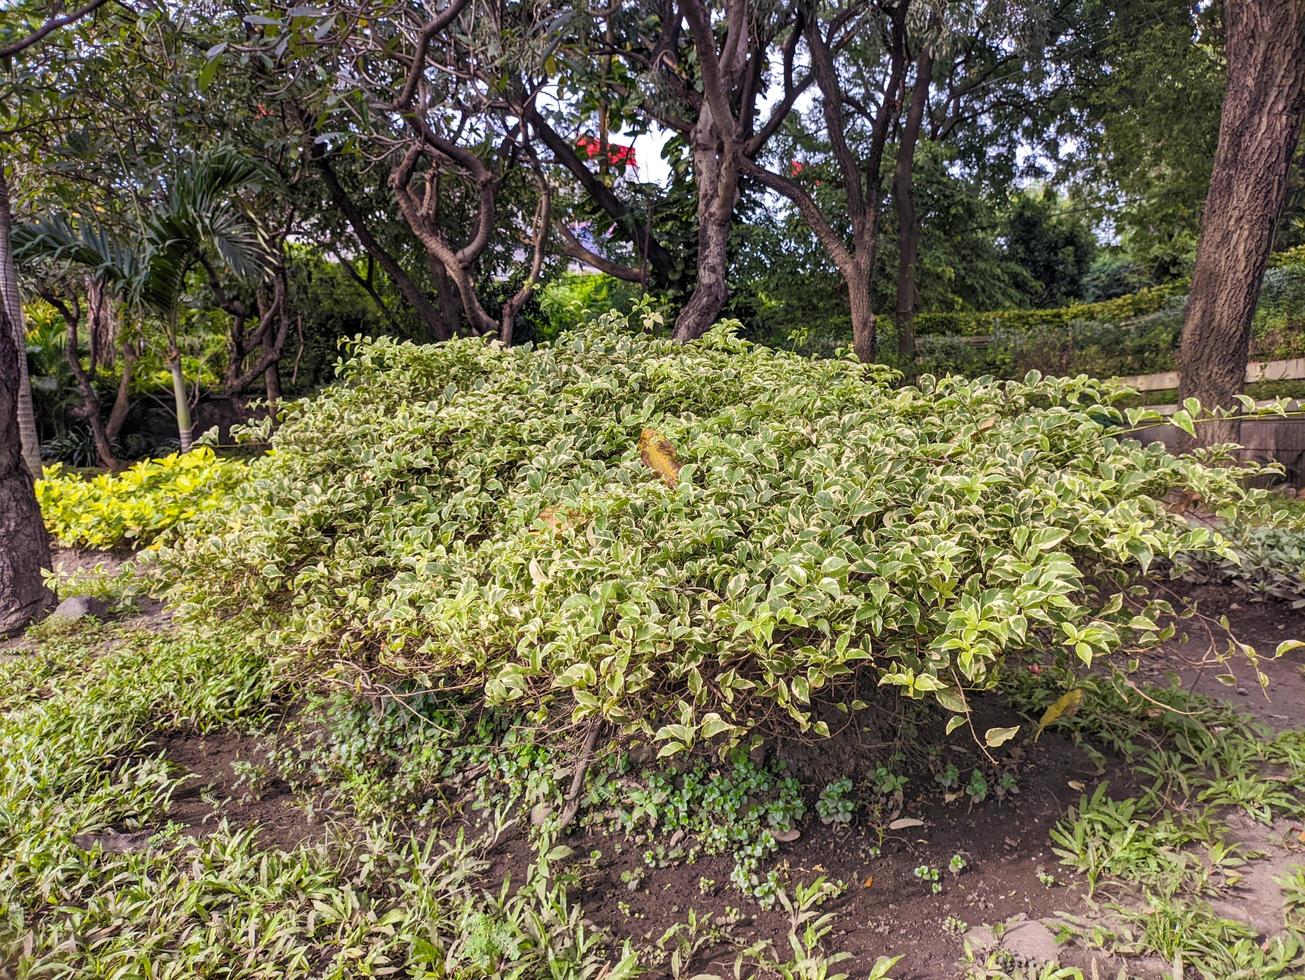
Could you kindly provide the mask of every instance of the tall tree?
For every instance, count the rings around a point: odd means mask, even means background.
[[[23,459],[17,421],[18,392],[20,383],[19,358],[7,312],[0,306],[0,389],[0,637],[6,637],[20,630],[50,604],[52,595],[44,583],[42,571],[51,565],[48,539],[34,494],[32,473]]]
[[[1231,406],[1244,387],[1252,320],[1278,217],[1283,205],[1291,163],[1305,117],[1305,0],[1225,0],[1225,20],[1228,73],[1213,172],[1203,215],[1196,264],[1181,336],[1180,359],[1180,398],[1197,397],[1206,408]],[[1200,435],[1204,443],[1236,440],[1239,426],[1233,421],[1204,422]]]
[[[22,442],[22,454],[28,468],[34,474],[41,471],[41,454],[27,364],[25,323],[11,244],[12,216],[8,182],[0,168],[0,304],[3,308],[18,359],[15,395],[18,431]]]

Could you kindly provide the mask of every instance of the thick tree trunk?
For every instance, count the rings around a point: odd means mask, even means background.
[[[869,363],[874,360],[876,349],[876,316],[873,310],[872,300],[871,277],[868,271],[853,272],[845,276],[848,287],[854,352],[860,362]]]
[[[898,223],[898,247],[899,255],[895,318],[898,353],[904,368],[910,368],[915,357],[914,321],[919,303],[916,274],[921,234],[920,221],[915,199],[913,177],[915,154],[927,101],[932,72],[932,57],[926,49],[918,57],[911,99],[899,144],[893,180],[893,193]]]
[[[264,374],[265,391],[269,414],[275,419],[277,407],[282,395],[279,373],[279,362],[273,362],[266,367]]]
[[[21,381],[19,352],[13,340],[14,329],[5,310],[0,307],[0,637],[7,637],[19,631],[51,605],[54,598],[44,583],[42,569],[51,567],[48,539],[34,494],[32,473],[24,461],[18,423],[18,397]]]
[[[1276,224],[1283,204],[1290,164],[1300,134],[1305,106],[1305,0],[1226,0],[1225,13],[1228,77],[1212,177],[1204,211],[1195,269],[1182,332],[1180,352],[1180,398],[1195,397],[1206,407],[1230,407],[1244,387],[1252,319]],[[1237,440],[1239,425],[1235,421],[1201,422],[1197,437],[1202,444]]]
[[[17,400],[17,423],[22,443],[22,454],[29,470],[34,474],[41,473],[41,456],[26,355],[26,338],[23,313],[12,252],[10,233],[12,221],[8,184],[3,172],[3,161],[0,159],[0,301],[4,307],[18,359]]]
[[[716,132],[710,107],[704,104],[692,136],[695,177],[698,190],[697,279],[693,293],[677,318],[673,332],[673,338],[684,343],[700,337],[717,321],[729,298],[727,270],[729,233],[738,196],[738,165],[733,153]]]
[[[89,372],[93,377],[99,365],[113,368],[118,329],[117,318],[112,296],[98,277],[92,275],[85,277],[85,284],[89,347]]]

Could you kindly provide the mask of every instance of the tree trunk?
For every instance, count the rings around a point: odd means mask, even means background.
[[[82,399],[81,415],[90,427],[100,464],[111,470],[121,469],[122,465],[113,453],[111,443],[101,413],[101,403],[93,383],[93,379],[83,367],[80,358],[79,322],[81,315],[81,308],[74,298],[71,305],[52,293],[45,293],[46,298],[64,317],[67,329],[65,345],[65,357]]]
[[[278,362],[273,362],[266,367],[264,374],[265,391],[269,414],[275,419],[278,404],[281,398],[281,389]]]
[[[106,437],[111,443],[117,440],[125,423],[130,407],[131,384],[137,355],[130,342],[125,341],[121,345],[119,356],[121,371],[117,392],[105,427]]]
[[[673,338],[685,343],[701,336],[717,321],[729,298],[727,271],[729,234],[738,197],[738,165],[732,154],[738,152],[725,144],[716,131],[710,107],[704,103],[692,135],[695,177],[698,189],[697,280],[692,294],[675,321]]]
[[[869,363],[874,360],[876,348],[876,316],[873,310],[872,300],[871,277],[868,269],[844,275],[848,286],[854,353],[860,362]]]
[[[19,368],[21,359],[13,339],[15,331],[4,308],[0,306],[0,637],[7,637],[21,630],[53,603],[53,596],[44,583],[42,569],[51,567],[48,539],[34,493],[32,473],[23,459],[22,444],[18,424],[18,398],[22,377]]]
[[[395,257],[381,245],[371,232],[361,211],[341,184],[325,155],[325,148],[315,143],[312,153],[314,162],[322,176],[333,203],[351,227],[363,248],[371,255],[386,273],[404,298],[421,319],[430,340],[435,341],[447,340],[452,336],[455,323],[447,320],[403,268]]]
[[[903,369],[909,369],[915,358],[914,320],[919,303],[916,274],[921,233],[919,216],[914,194],[913,171],[915,154],[927,101],[932,72],[932,57],[926,49],[918,58],[911,100],[898,149],[893,181],[893,193],[898,222],[898,245],[899,257],[895,317],[898,351]]]
[[[1252,319],[1276,224],[1282,208],[1290,166],[1305,114],[1305,0],[1226,0],[1225,14],[1228,79],[1212,176],[1204,210],[1194,273],[1181,337],[1180,356],[1180,399],[1195,397],[1207,408],[1232,406],[1244,387]],[[1238,440],[1239,423],[1230,421],[1202,422],[1197,434],[1202,445]]]
[[[12,221],[8,184],[3,172],[3,161],[0,159],[0,300],[3,304],[18,359],[17,398],[17,423],[22,443],[22,454],[29,470],[34,474],[41,473],[41,456],[26,355],[26,337],[22,306],[13,259],[10,235]]]
[[[185,381],[182,369],[180,352],[174,347],[169,351],[168,362],[172,380],[180,448],[182,452],[188,452],[192,445],[192,424]]]
[[[90,355],[89,373],[93,378],[99,365],[114,367],[117,332],[117,321],[111,293],[96,275],[85,276],[85,285]]]

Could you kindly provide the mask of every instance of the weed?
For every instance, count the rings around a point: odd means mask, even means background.
[[[914,869],[913,874],[919,880],[927,885],[933,894],[939,894],[942,890],[940,869],[927,865],[920,865]]]
[[[816,804],[816,811],[823,824],[846,825],[851,822],[855,809],[855,802],[851,797],[853,783],[850,777],[843,777],[826,785]]]

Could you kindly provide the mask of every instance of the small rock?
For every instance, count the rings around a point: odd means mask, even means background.
[[[992,927],[987,925],[978,925],[970,928],[964,935],[964,939],[976,953],[983,953],[989,951],[997,945],[996,935]]]
[[[651,742],[639,742],[630,747],[629,753],[629,758],[631,763],[635,765],[645,765],[653,761],[654,757],[654,750]]]
[[[1248,690],[1243,687],[1238,687],[1236,693],[1240,696],[1248,696]]]
[[[1002,946],[1016,956],[1030,961],[1042,963],[1055,963],[1059,956],[1059,947],[1054,934],[1047,926],[1037,921],[1024,921],[1011,925],[1002,936]]]
[[[73,843],[85,850],[93,850],[97,844],[106,852],[121,853],[136,851],[143,849],[151,835],[148,831],[129,833],[121,833],[109,830],[99,834],[88,833],[73,836]]]
[[[81,596],[73,596],[63,600],[51,614],[50,618],[66,621],[74,621],[89,617],[104,620],[108,618],[108,605],[101,600],[93,597]]]

